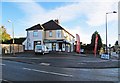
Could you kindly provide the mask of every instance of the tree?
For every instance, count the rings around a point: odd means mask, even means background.
[[[9,34],[7,32],[4,26],[1,26],[0,29],[0,38],[2,41],[3,42],[7,40],[10,40],[11,38]]]
[[[91,43],[91,47],[93,51],[94,49],[95,43],[96,33],[98,36],[98,42],[97,47],[97,51],[100,50],[101,46],[102,48],[102,40],[100,34],[96,31],[92,34]]]
[[[22,44],[25,40],[27,38],[21,37],[23,38],[14,38],[14,44]],[[7,40],[4,42],[1,43],[5,44],[13,44],[13,39],[9,39],[11,40]]]

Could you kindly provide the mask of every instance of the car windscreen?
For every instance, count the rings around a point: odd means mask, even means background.
[[[42,46],[36,46],[36,49],[41,50],[42,48]]]

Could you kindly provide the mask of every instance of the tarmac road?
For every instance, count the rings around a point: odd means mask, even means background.
[[[4,82],[5,81],[7,81],[12,83],[18,81],[22,82],[24,81],[25,83],[28,82],[28,83],[32,81],[34,83],[34,81],[37,81],[39,83],[39,81],[86,81],[84,82],[80,82],[82,83],[94,81],[102,81],[104,83],[103,81],[110,83],[111,81],[115,81],[117,83],[118,83],[117,81],[119,81],[119,71],[120,67],[118,63],[119,63],[120,60],[111,59],[109,60],[105,60],[101,59],[98,57],[92,57],[88,55],[77,55],[70,53],[66,54],[60,53],[62,54],[50,54],[42,56],[36,55],[35,55],[32,53],[23,53],[19,54],[14,55],[16,56],[9,55],[1,57],[3,61],[0,64],[1,67],[2,65],[3,72],[2,72]]]
[[[119,81],[118,76],[118,69],[120,68],[115,68],[99,69],[87,69],[81,68],[83,69],[79,68],[65,68],[55,67],[48,65],[29,64],[25,63],[17,62],[15,61],[3,60],[1,64],[0,65],[2,66],[2,70],[3,80],[10,82],[21,81],[21,82],[23,81],[27,81],[25,82],[30,81]]]
[[[3,57],[3,60],[8,60],[20,62],[31,64],[45,65],[49,65],[55,67],[71,68],[93,68],[91,69],[100,68],[120,68],[120,64],[119,66],[120,60],[116,60],[112,59],[108,60],[104,60],[96,57],[89,57],[73,56],[58,56],[60,57],[51,56],[47,57],[49,56],[40,56],[28,57],[24,56],[26,57],[21,56],[23,57]]]

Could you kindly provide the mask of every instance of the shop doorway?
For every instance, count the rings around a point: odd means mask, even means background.
[[[52,51],[56,51],[56,43],[52,43]]]
[[[60,41],[59,46],[59,50],[62,51],[62,43]]]

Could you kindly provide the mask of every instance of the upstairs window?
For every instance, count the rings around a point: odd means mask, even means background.
[[[56,33],[57,38],[61,38],[61,30],[57,30]]]
[[[38,37],[38,31],[34,31],[33,33],[33,37]]]
[[[52,37],[52,31],[49,31],[49,37]]]

